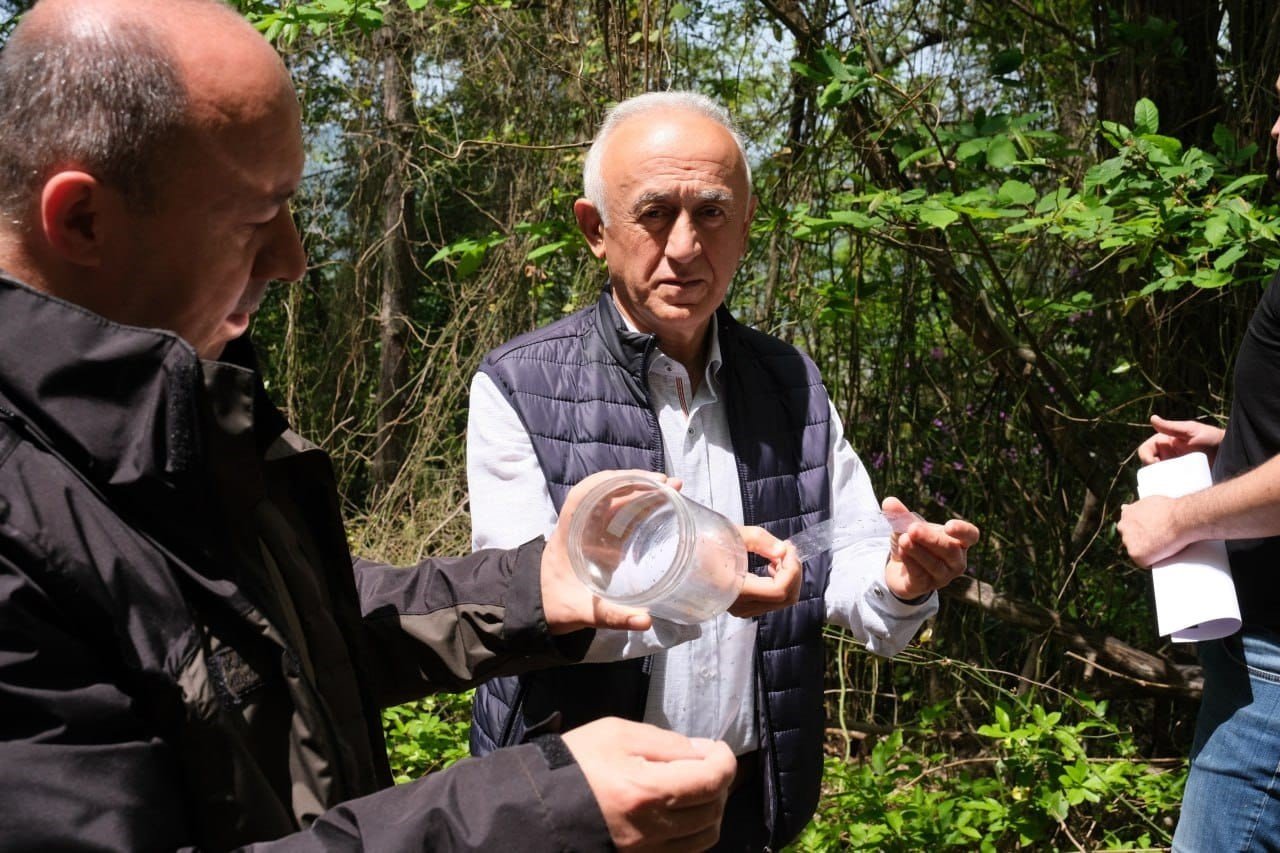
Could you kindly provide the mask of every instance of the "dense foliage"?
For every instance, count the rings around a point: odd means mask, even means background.
[[[580,306],[599,290],[601,269],[574,232],[571,213],[585,144],[607,104],[648,88],[698,88],[724,101],[747,132],[760,202],[751,247],[729,297],[738,317],[802,345],[818,362],[879,493],[896,494],[928,516],[963,515],[985,530],[972,559],[975,577],[1009,604],[1001,610],[954,591],[912,651],[893,663],[871,657],[838,631],[830,633],[830,754],[823,810],[797,847],[804,849],[1072,849],[1164,847],[1169,841],[1195,705],[1194,656],[1155,635],[1147,577],[1124,561],[1112,526],[1119,503],[1133,495],[1134,458],[1149,413],[1218,419],[1226,414],[1232,353],[1263,284],[1280,263],[1268,144],[1280,9],[1264,0],[867,0],[545,0],[239,0],[239,6],[287,56],[304,103],[311,161],[296,211],[312,261],[305,281],[279,291],[254,328],[276,392],[304,433],[336,453],[357,549],[401,562],[469,547],[462,451],[468,381],[482,353],[500,341]],[[390,711],[385,720],[399,774],[408,779],[465,753],[466,700],[442,699]],[[1166,668],[1152,678],[1104,657],[1092,640],[1109,634]],[[0,2],[0,27],[25,4]]]

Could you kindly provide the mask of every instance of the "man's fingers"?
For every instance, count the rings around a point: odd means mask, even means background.
[[[594,623],[597,627],[622,630],[645,630],[649,628],[652,621],[650,615],[644,610],[612,604],[593,596]]]
[[[693,739],[681,734],[646,724],[614,718],[607,718],[610,722],[614,733],[625,752],[652,762],[666,762],[680,760],[699,760],[717,756],[720,748],[729,750],[722,742]],[[573,735],[572,731],[566,734],[566,738]]]
[[[947,521],[943,526],[944,531],[959,542],[962,547],[967,548],[977,543],[980,537],[980,531],[978,527],[970,522],[954,518]]]
[[[649,761],[643,767],[643,775],[639,781],[654,789],[668,791],[668,807],[684,811],[718,803],[732,780],[737,768],[731,752],[726,747],[725,752],[729,754],[727,763],[722,762],[718,756],[695,759],[680,759],[669,761]]]
[[[771,561],[781,560],[785,553],[786,542],[778,539],[761,526],[741,526],[739,530],[748,551],[762,556]]]
[[[922,572],[926,574],[938,585],[944,585],[963,569],[957,570],[952,563],[934,553],[929,548],[907,540],[902,544],[901,559],[909,571]]]
[[[761,528],[743,528],[744,536],[766,537],[753,540],[758,544],[764,544],[773,556],[770,563],[768,577],[747,573],[737,599],[729,609],[731,615],[741,618],[748,618],[793,604],[798,600],[803,578],[803,567],[796,554],[794,546],[788,542],[777,540]]]

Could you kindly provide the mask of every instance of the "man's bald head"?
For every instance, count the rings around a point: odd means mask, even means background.
[[[82,169],[123,193],[132,205],[145,210],[154,198],[159,166],[183,130],[219,111],[202,109],[204,77],[224,71],[232,64],[224,59],[207,66],[200,56],[231,34],[242,49],[272,50],[235,11],[218,0],[41,0],[24,18],[0,53],[0,102],[6,106],[0,122],[0,226],[28,225],[41,185],[49,175],[68,166]]]

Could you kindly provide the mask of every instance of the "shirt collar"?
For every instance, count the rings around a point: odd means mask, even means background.
[[[714,313],[710,319],[708,330],[709,337],[708,350],[708,355],[704,378],[705,386],[713,389],[718,387],[717,376],[723,361],[718,332],[719,317]],[[663,361],[675,361],[658,348],[655,352],[649,366],[649,372],[653,372]],[[625,314],[620,309],[618,313],[627,330],[638,335],[639,331]],[[617,307],[615,295],[614,300],[615,309]]]

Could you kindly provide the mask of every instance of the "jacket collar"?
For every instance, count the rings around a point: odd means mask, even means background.
[[[258,437],[260,447],[283,431],[283,421],[268,402],[256,375],[252,346],[245,338],[229,345],[223,361],[202,363],[188,343],[168,332],[116,324],[73,304],[40,292],[0,273],[0,396],[94,482],[112,490],[151,485],[171,489],[202,469],[208,430],[252,433],[255,408],[264,412],[272,435]]]

